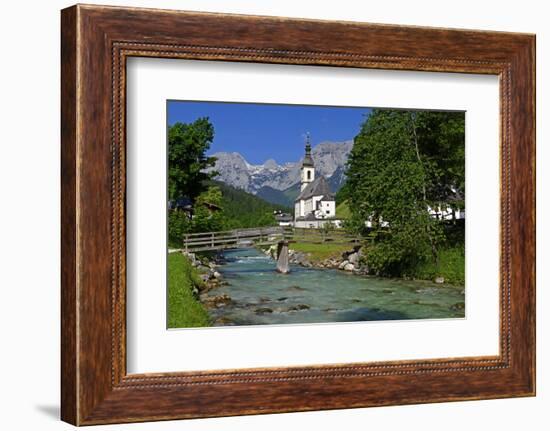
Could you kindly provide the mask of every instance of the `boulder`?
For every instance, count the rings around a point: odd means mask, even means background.
[[[341,262],[338,267],[340,269],[345,269],[346,265],[350,264],[348,260],[345,260]]]
[[[188,252],[184,251],[182,251],[182,254],[188,258],[191,262],[194,262],[196,260],[196,256],[195,253]]]
[[[214,324],[214,326],[222,326],[233,325],[234,323],[232,320],[224,316],[220,317],[219,317],[213,322]]]
[[[260,307],[255,310],[256,314],[262,314],[271,313],[274,311],[271,308],[267,307]]]
[[[296,305],[289,308],[288,307],[288,311],[295,311],[306,310],[310,309],[310,306],[306,304],[298,304]]]
[[[347,263],[344,267],[343,269],[346,271],[352,271],[356,268],[355,267],[352,263]]]
[[[228,304],[232,301],[230,296],[226,294],[221,294],[223,295],[212,296],[208,296],[201,298],[201,300],[205,306],[210,307],[220,307]]]
[[[439,284],[443,284],[445,281],[444,277],[440,276],[436,277],[434,281],[435,281],[435,283]]]
[[[451,310],[456,311],[464,311],[465,309],[465,303],[463,302],[459,302],[454,304],[450,307]]]
[[[300,252],[294,252],[292,256],[292,262],[297,264],[304,265],[308,261],[306,255]]]
[[[356,265],[359,263],[359,257],[360,257],[358,252],[355,252],[348,255],[348,260],[351,264]]]

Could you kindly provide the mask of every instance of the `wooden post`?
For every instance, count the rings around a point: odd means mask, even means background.
[[[189,235],[187,234],[186,233],[184,241],[185,248],[186,254],[188,251],[188,243]]]
[[[214,241],[214,232],[212,232],[211,235],[211,245],[214,249],[215,246]]]

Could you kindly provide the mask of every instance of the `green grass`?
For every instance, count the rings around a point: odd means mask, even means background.
[[[437,277],[444,277],[446,283],[458,285],[465,285],[465,262],[464,247],[455,247],[441,250],[438,257],[438,263],[426,262],[419,265],[410,275],[415,279],[433,280]]]
[[[347,219],[351,218],[351,212],[347,200],[344,201],[337,205],[336,210],[336,218],[339,219]]]
[[[168,256],[168,328],[196,327],[203,327],[210,326],[210,318],[205,308],[194,296],[192,292],[194,286],[199,286],[203,283],[199,276],[198,271],[193,267],[188,259],[180,253],[170,253]]]
[[[291,243],[289,247],[296,251],[306,253],[313,262],[320,261],[333,257],[340,257],[344,251],[349,251],[353,249],[353,245],[349,244],[342,244],[330,243],[330,242],[318,244],[314,243],[302,243],[299,242],[295,243]]]

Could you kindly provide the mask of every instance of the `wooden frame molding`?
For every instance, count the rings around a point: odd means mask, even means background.
[[[61,132],[62,190],[62,326],[61,419],[76,425],[375,406],[535,395],[535,39],[534,35],[245,16],[159,10],[77,5],[62,11],[61,43],[62,55]],[[126,59],[130,56],[267,63],[340,66],[362,68],[494,74],[500,76],[501,157],[500,352],[498,356],[278,368],[127,375],[126,370],[125,163],[126,141],[125,135]]]

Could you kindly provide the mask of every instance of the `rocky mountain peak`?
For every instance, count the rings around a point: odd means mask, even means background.
[[[266,169],[277,169],[279,166],[275,160],[274,159],[270,159],[265,162],[264,161],[263,167]]]
[[[257,194],[260,190],[265,188],[280,191],[284,191],[299,184],[301,160],[280,165],[273,159],[269,159],[259,166],[248,163],[242,155],[238,153],[219,152],[211,155],[217,159],[214,169],[220,173],[216,179],[234,187],[242,189],[250,193]],[[353,140],[342,142],[322,142],[312,148],[312,155],[317,173],[325,176],[332,188],[336,191],[346,178],[343,174],[348,157],[353,145]],[[331,179],[335,173],[338,178]]]

